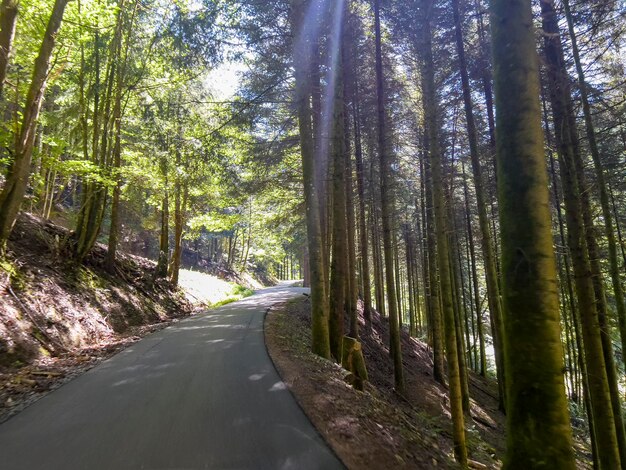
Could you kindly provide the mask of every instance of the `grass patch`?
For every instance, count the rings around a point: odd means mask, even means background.
[[[228,296],[224,298],[213,303],[209,304],[209,308],[216,308],[242,299],[246,297],[251,296],[254,292],[253,290],[237,284],[233,284],[233,288],[231,292],[226,295]]]
[[[241,299],[252,295],[254,291],[241,285],[221,279],[213,275],[197,271],[185,270],[180,271],[179,285],[184,289],[189,300],[196,305],[208,308],[215,308]]]

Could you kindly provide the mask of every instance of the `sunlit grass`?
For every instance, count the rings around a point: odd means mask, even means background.
[[[195,271],[185,270],[181,270],[179,277],[179,284],[185,291],[189,300],[196,305],[204,306],[208,308],[213,308],[237,301],[253,294],[252,290],[232,282],[229,282],[212,275]]]

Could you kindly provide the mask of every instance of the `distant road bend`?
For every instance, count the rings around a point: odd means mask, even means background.
[[[272,304],[303,293],[305,289],[280,286],[262,290],[247,299],[187,319],[147,337],[41,399],[0,426],[0,469],[9,470],[226,469],[339,469],[344,468],[313,427],[278,376],[265,349],[263,333],[263,315]]]

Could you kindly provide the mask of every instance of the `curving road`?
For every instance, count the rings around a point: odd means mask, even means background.
[[[266,310],[274,303],[302,293],[303,288],[275,287],[262,290],[244,300],[180,322],[145,338],[43,398],[0,426],[0,468],[6,470],[227,469],[339,469],[344,467],[323,441],[279,378],[265,349],[263,334],[263,320]]]

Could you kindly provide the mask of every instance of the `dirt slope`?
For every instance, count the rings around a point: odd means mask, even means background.
[[[372,333],[365,335],[361,318],[363,348],[370,380],[364,392],[357,392],[345,383],[343,369],[310,353],[310,303],[304,298],[270,312],[266,319],[266,339],[269,351],[283,378],[318,429],[349,468],[410,468],[414,469],[457,468],[453,460],[452,440],[447,390],[433,379],[431,369],[432,360],[425,344],[405,334],[402,335],[406,386],[406,395],[400,396],[393,391],[393,372],[388,350],[388,322],[375,314]],[[479,377],[471,376],[472,411],[473,421],[467,425],[467,439],[472,468],[499,468],[501,464],[499,458],[503,455],[504,417],[497,409],[496,391],[493,384]]]
[[[69,232],[63,228],[29,214],[23,214],[18,221],[9,242],[7,260],[0,263],[0,419],[16,409],[26,396],[36,395],[56,386],[66,376],[76,374],[146,333],[167,325],[174,319],[191,313],[191,305],[179,290],[174,289],[165,281],[153,282],[154,263],[143,258],[121,254],[115,274],[107,273],[103,266],[106,249],[99,244],[81,266],[73,263],[63,247]]]

